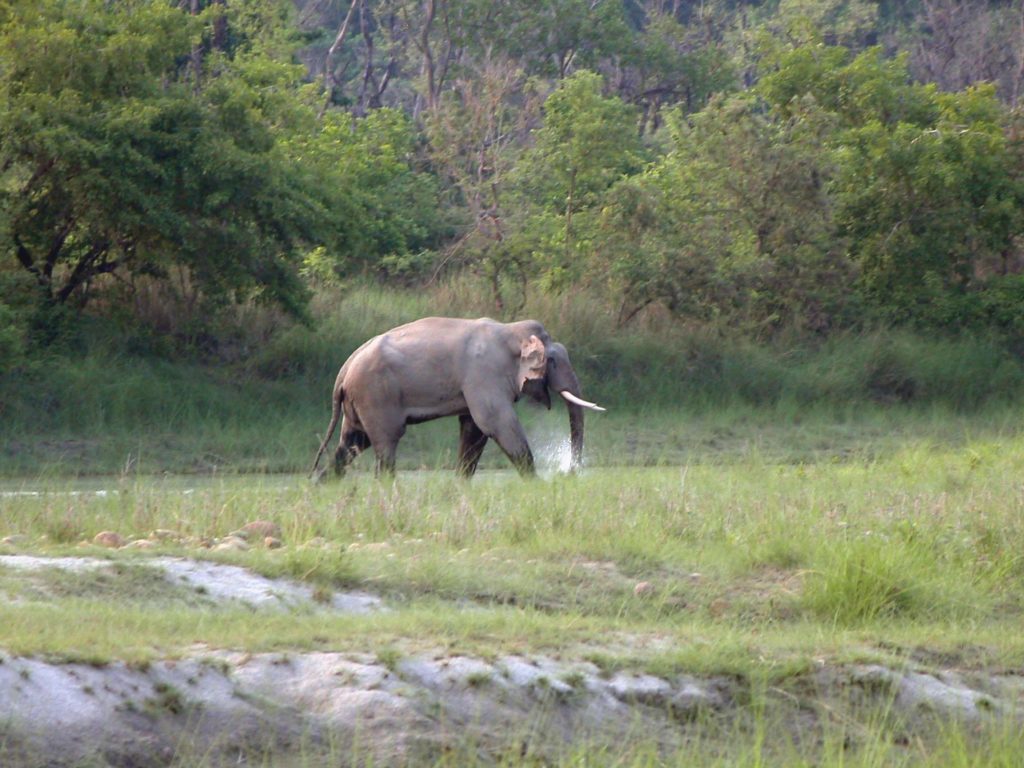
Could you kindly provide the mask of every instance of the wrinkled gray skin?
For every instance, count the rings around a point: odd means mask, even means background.
[[[460,434],[457,472],[467,478],[473,475],[489,438],[495,440],[522,475],[534,475],[534,459],[513,405],[523,394],[551,408],[549,392],[566,390],[580,398],[580,386],[564,346],[553,341],[539,322],[528,320],[505,324],[486,318],[476,320],[430,317],[397,327],[367,341],[352,354],[339,371],[333,391],[332,418],[311,470],[314,478],[323,453],[343,413],[341,433],[334,461],[335,470],[340,476],[361,451],[372,446],[375,452],[377,474],[394,472],[396,448],[408,425],[448,416],[459,416]],[[572,468],[577,469],[582,463],[584,428],[582,407],[566,402],[569,414]]]

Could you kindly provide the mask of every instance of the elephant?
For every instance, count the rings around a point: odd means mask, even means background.
[[[542,324],[534,320],[503,323],[488,318],[470,319],[427,317],[392,329],[365,342],[343,364],[334,383],[331,419],[310,473],[317,480],[320,461],[342,415],[340,439],[334,458],[335,474],[343,475],[347,466],[366,448],[374,448],[377,474],[394,474],[397,444],[409,425],[449,416],[459,417],[460,433],[456,472],[467,479],[474,474],[488,439],[494,439],[523,477],[535,474],[534,458],[513,406],[523,395],[551,408],[550,389],[567,401],[571,441],[571,469],[582,466],[584,427],[583,409],[606,410],[581,398],[580,385],[564,346],[552,340]]]

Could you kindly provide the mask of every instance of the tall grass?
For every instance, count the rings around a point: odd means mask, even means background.
[[[279,471],[305,468],[330,411],[329,393],[338,367],[364,340],[390,327],[429,314],[481,315],[493,310],[480,286],[464,279],[409,293],[360,285],[316,296],[311,327],[259,315],[254,307],[240,314],[226,357],[219,362],[136,352],[94,323],[87,327],[82,353],[55,352],[0,375],[0,474],[36,473],[46,467],[65,473],[115,472],[131,466],[150,471]],[[534,294],[518,316],[536,316],[568,347],[586,395],[603,403],[611,414],[591,419],[594,446],[617,439],[616,450],[597,448],[593,461],[619,463],[677,463],[695,455],[715,455],[722,444],[730,451],[746,439],[748,451],[775,423],[801,420],[833,425],[866,419],[879,425],[891,418],[940,419],[949,414],[1007,413],[1024,395],[1024,365],[995,344],[979,338],[941,339],[888,330],[840,335],[823,342],[804,340],[761,344],[682,324],[654,312],[621,329],[612,315],[582,292],[558,296]],[[408,466],[433,465],[453,453],[453,429],[438,426],[412,429],[401,447]],[[647,422],[668,427],[655,444],[636,448],[628,434]],[[698,428],[674,430],[662,413],[677,414]],[[819,435],[813,441],[824,447],[829,438]]]
[[[480,285],[463,277],[425,291],[407,292],[358,285],[337,296],[325,291],[314,299],[314,327],[292,325],[272,335],[265,344],[249,344],[251,350],[243,369],[272,379],[303,371],[320,382],[333,376],[343,359],[365,340],[389,328],[427,315],[492,316],[504,321],[530,316],[543,321],[553,336],[567,344],[588,391],[617,406],[632,409],[746,403],[761,406],[782,402],[815,403],[940,403],[956,409],[974,409],[987,403],[1018,399],[1024,392],[1024,365],[996,342],[979,337],[942,338],[889,329],[837,334],[826,340],[800,338],[761,343],[673,320],[669,315],[651,312],[630,325],[619,326],[613,313],[581,290],[555,296],[535,291],[516,316],[497,314]]]
[[[1016,620],[1023,609],[1024,569],[1016,544],[1024,533],[1024,501],[1014,483],[1023,468],[1020,437],[989,446],[911,449],[867,461],[786,465],[749,461],[662,469],[599,469],[580,477],[524,483],[509,472],[484,475],[467,484],[446,474],[409,473],[381,483],[361,473],[317,487],[285,478],[204,480],[184,494],[180,481],[127,478],[105,495],[54,492],[4,497],[3,535],[23,536],[61,551],[106,529],[144,538],[154,529],[171,529],[197,541],[221,537],[258,517],[281,524],[288,549],[240,554],[247,563],[276,575],[297,575],[331,584],[367,583],[402,600],[467,600],[485,605],[512,605],[549,615],[555,626],[580,620],[584,635],[599,626],[700,634],[708,627],[778,629],[786,639],[817,626],[798,646],[821,642],[833,649],[859,632],[943,627],[950,644]],[[652,596],[638,601],[633,589],[640,581],[652,584]],[[706,659],[734,659],[724,648]],[[313,539],[331,546],[300,547]],[[698,663],[691,648],[687,664]]]

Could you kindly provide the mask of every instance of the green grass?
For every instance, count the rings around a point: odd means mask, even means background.
[[[863,333],[820,342],[763,345],[727,340],[650,317],[640,327],[616,330],[610,317],[587,311],[586,296],[534,300],[526,309],[569,346],[587,394],[610,408],[587,419],[587,470],[579,478],[554,475],[568,432],[564,410],[520,409],[544,479],[522,482],[492,445],[472,483],[452,476],[457,427],[450,419],[411,428],[401,444],[397,479],[377,482],[365,456],[346,479],[313,486],[304,477],[328,418],[331,380],[349,350],[382,329],[446,306],[461,316],[488,313],[478,294],[443,285],[433,296],[355,289],[336,304],[318,296],[315,328],[287,326],[265,333],[242,354],[218,365],[138,356],[108,340],[0,375],[0,536],[15,537],[0,551],[109,557],[114,569],[81,577],[0,569],[0,647],[7,653],[102,662],[119,657],[140,663],[190,653],[196,645],[276,652],[376,650],[390,664],[414,653],[535,653],[594,661],[602,669],[731,676],[751,693],[735,720],[697,723],[676,752],[640,734],[617,745],[583,739],[559,753],[522,748],[537,732],[490,754],[499,764],[604,765],[1015,765],[1024,743],[1014,727],[900,723],[882,708],[860,711],[850,702],[816,702],[819,727],[807,743],[792,740],[785,718],[799,718],[808,673],[822,665],[874,662],[917,669],[1006,670],[1023,665],[1024,541],[1024,432],[1019,415],[1024,376],[1019,361],[982,339],[925,339],[902,333]],[[105,529],[139,539],[158,529],[175,531],[154,552],[217,559],[308,582],[325,598],[334,590],[361,588],[382,595],[391,612],[341,618],[316,610],[270,614],[223,606],[153,583],[139,563],[149,552],[101,550],[83,543]],[[283,548],[214,553],[203,545],[255,519],[270,519],[282,527]],[[473,765],[480,753],[467,749],[429,758],[428,765]],[[327,747],[333,762],[366,763],[350,744]],[[279,753],[248,755],[251,764],[281,765]],[[294,765],[323,764],[312,746]],[[181,753],[181,765],[205,765],[206,756]]]
[[[386,483],[359,472],[341,481],[312,486],[299,477],[200,479],[188,493],[179,480],[122,478],[104,495],[75,491],[71,484],[45,484],[43,494],[5,496],[2,534],[21,537],[15,548],[52,553],[81,552],[79,544],[105,529],[140,538],[157,529],[172,529],[196,542],[226,535],[254,518],[270,518],[282,526],[285,548],[215,555],[271,575],[306,579],[327,589],[367,586],[402,608],[402,616],[340,621],[324,635],[357,644],[376,633],[436,638],[445,647],[463,641],[477,649],[480,635],[512,648],[529,641],[545,648],[572,640],[585,647],[617,633],[705,640],[700,665],[705,671],[735,671],[736,639],[753,631],[775,661],[847,655],[851,648],[871,648],[874,637],[920,635],[965,658],[1020,660],[1024,644],[1007,636],[990,647],[971,638],[997,638],[1019,622],[1024,604],[1024,563],[1017,545],[1024,533],[1024,505],[1016,482],[1024,463],[1021,438],[953,447],[915,445],[886,457],[859,461],[784,464],[755,460],[665,468],[593,469],[582,477],[523,482],[509,472],[485,473],[469,484],[435,472],[407,472]],[[103,625],[124,623],[123,652],[137,653],[148,647],[173,650],[175,608],[151,609],[128,594],[118,616],[103,616]],[[253,626],[255,640],[245,634],[252,617],[227,613],[210,624],[214,645],[287,645],[324,618],[308,616],[309,627]],[[41,604],[29,611],[7,605],[3,644],[30,651],[34,641],[18,641],[20,622],[45,621],[53,607]],[[46,650],[93,646],[75,637],[86,629],[73,620],[52,631]],[[95,601],[57,591],[69,616],[96,611]],[[437,605],[475,603],[482,611],[435,614]],[[164,543],[161,550],[211,556],[193,544]],[[652,584],[652,593],[638,597],[633,590],[641,580]],[[134,640],[137,625],[150,627],[143,639]]]
[[[589,418],[589,460],[596,466],[676,464],[764,452],[769,460],[817,460],[823,454],[879,450],[902,442],[898,430],[945,443],[967,430],[1017,430],[1016,412],[1024,398],[1024,365],[1010,353],[984,338],[926,338],[906,332],[882,331],[838,335],[828,340],[780,340],[762,345],[679,324],[657,315],[623,329],[583,293],[558,297],[534,296],[519,315],[537,317],[568,347],[587,396],[609,407],[609,413]],[[413,294],[357,286],[341,297],[320,294],[313,305],[314,325],[305,328],[243,307],[214,357],[160,355],[133,342],[132,332],[94,323],[83,326],[73,350],[51,351],[0,375],[0,477],[89,475],[134,472],[213,473],[306,471],[329,419],[332,379],[349,353],[369,337],[395,325],[434,312],[476,317],[491,312],[477,285],[459,283]],[[399,450],[400,467],[451,465],[457,426],[446,420],[410,429]],[[568,433],[564,411],[558,406],[548,415],[523,406],[526,419],[537,425],[533,442],[551,442]],[[489,466],[505,466],[499,455]]]
[[[818,460],[778,462],[759,449],[679,466],[595,468],[580,476],[523,482],[509,471],[483,473],[467,484],[445,472],[405,471],[393,481],[378,482],[364,469],[343,480],[312,486],[302,476],[154,477],[131,474],[110,478],[7,481],[3,490],[40,491],[2,496],[2,535],[18,537],[4,551],[110,557],[114,571],[77,580],[46,571],[31,577],[0,567],[0,645],[7,653],[102,663],[115,657],[139,663],[191,653],[196,646],[270,652],[376,650],[392,663],[411,654],[457,653],[489,658],[510,652],[589,660],[608,673],[624,669],[660,674],[726,675],[742,682],[753,698],[731,718],[689,725],[687,745],[672,752],[642,734],[618,744],[582,741],[555,754],[537,745],[536,764],[575,765],[917,765],[1010,765],[1021,744],[1018,732],[990,725],[901,723],[877,708],[860,711],[852,701],[818,701],[800,686],[820,666],[870,662],[917,669],[1006,670],[1024,665],[1024,641],[1019,630],[1024,601],[1024,563],[1018,545],[1024,531],[1024,502],[1018,483],[1024,463],[1024,436],[982,428],[951,440],[875,438],[873,428],[862,425],[857,453],[821,453]],[[381,594],[392,609],[388,613],[344,617],[313,610],[278,614],[212,605],[196,596],[162,592],[138,570],[148,553],[103,550],[81,544],[103,529],[143,538],[156,529],[175,530],[182,538],[163,540],[156,552],[218,559],[315,584],[323,593],[356,587]],[[260,517],[282,526],[283,548],[216,554],[199,546]],[[784,723],[801,716],[796,701],[817,701],[813,736],[798,740]],[[474,764],[482,752],[471,751],[431,757],[428,765]],[[311,747],[295,764],[324,756]],[[348,745],[333,754],[356,763]],[[652,592],[635,594],[640,581],[651,583]]]

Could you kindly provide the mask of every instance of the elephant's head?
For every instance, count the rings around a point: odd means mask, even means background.
[[[574,471],[582,466],[584,431],[583,408],[601,411],[606,409],[582,399],[579,381],[570,362],[567,350],[562,344],[549,341],[546,345],[534,334],[521,344],[519,383],[522,393],[550,408],[551,404],[549,392],[555,392],[565,400],[569,415],[571,451],[571,467]]]

